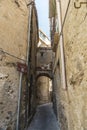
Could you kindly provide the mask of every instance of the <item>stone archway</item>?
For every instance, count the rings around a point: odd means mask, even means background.
[[[52,92],[51,93],[52,89],[52,85],[51,87],[52,83],[52,79],[48,78],[50,77],[44,76],[39,76],[37,79],[37,104],[40,104],[38,105],[47,103],[51,102],[51,98]]]
[[[41,76],[45,76],[51,79],[53,79],[52,71],[37,71],[36,76],[36,80]]]

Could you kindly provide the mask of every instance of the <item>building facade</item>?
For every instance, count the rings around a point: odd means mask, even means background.
[[[36,67],[36,74],[37,90],[37,104],[41,105],[42,104],[49,103],[51,100],[51,94],[50,94],[51,92],[50,85],[51,87],[50,83],[52,82],[50,82],[52,79],[52,52],[50,40],[48,38],[45,33],[43,33],[40,29],[39,32],[39,42],[37,48],[37,54],[36,58],[37,56],[36,60],[37,58]]]
[[[32,89],[31,94],[30,98],[28,96],[30,92],[31,87],[30,79],[33,78],[33,85],[34,83],[35,70],[35,66],[32,65],[35,64],[36,59],[35,54],[36,56],[36,48],[38,41],[38,24],[36,7],[35,6],[34,1],[28,0],[29,1],[23,0],[13,0],[15,1],[10,0],[6,1],[7,0],[2,0],[4,1],[0,1],[0,129],[4,130],[12,130],[17,129],[17,120],[19,124],[19,120],[20,122],[20,126],[18,126],[18,129],[25,129],[23,128],[27,126],[27,123],[31,114],[31,111],[34,111],[35,104],[34,104],[30,106],[30,105],[34,99],[33,93],[34,93]],[[21,83],[22,84],[21,97],[22,97],[20,102],[20,98],[19,100],[20,94],[19,95]],[[20,115],[18,118],[18,106],[20,110]],[[30,57],[32,57],[32,61],[30,61]],[[33,51],[31,53],[30,49],[31,50]],[[34,54],[32,53],[34,50]],[[31,72],[30,70],[31,67]]]
[[[87,27],[86,29],[87,23],[86,15],[87,10],[86,5],[87,7],[87,2],[80,1],[76,1],[70,0],[72,1],[65,0],[67,1],[61,0],[63,1],[54,0],[50,0],[49,2],[50,8],[49,12],[51,31],[51,38],[53,49],[55,53],[54,70],[53,69],[54,75],[54,102],[55,110],[58,120],[59,121],[61,130],[86,130],[87,128],[87,105],[86,101],[87,97],[87,80],[86,82],[87,74],[87,68],[86,70],[87,63],[86,61],[87,57],[86,52],[87,54],[87,43],[86,45],[87,40],[87,36],[86,31],[87,33]],[[56,49],[53,47],[56,46]]]
[[[46,35],[42,30],[39,30],[39,42],[37,47],[51,47],[51,44],[49,39]]]

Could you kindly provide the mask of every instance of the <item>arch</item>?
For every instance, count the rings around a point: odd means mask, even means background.
[[[49,73],[45,72],[41,73],[43,72],[39,72],[38,74],[37,72],[36,80],[41,76],[45,76],[51,79],[52,81],[53,77],[52,74],[48,72]]]
[[[37,76],[36,85],[36,93],[37,97],[36,95],[37,99],[37,104],[41,105],[42,104],[52,102],[52,91],[53,93],[52,83],[53,81],[48,74],[44,73],[46,74],[42,73]]]

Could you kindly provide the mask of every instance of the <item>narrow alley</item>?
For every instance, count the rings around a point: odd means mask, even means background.
[[[60,130],[58,126],[58,124],[57,120],[53,111],[52,104],[53,103],[49,103],[47,104],[41,105],[37,107],[36,113],[33,119],[32,120],[32,121],[28,129],[29,130]]]
[[[87,130],[87,0],[24,0],[0,0],[0,130]]]

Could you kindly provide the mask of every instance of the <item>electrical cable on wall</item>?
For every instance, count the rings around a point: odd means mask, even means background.
[[[9,53],[6,51],[5,51],[1,48],[0,47],[0,52],[1,52],[12,57],[22,61],[26,62],[26,60],[20,58],[14,55]]]

